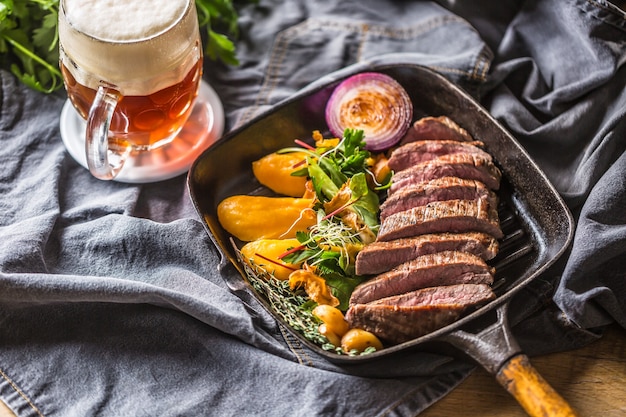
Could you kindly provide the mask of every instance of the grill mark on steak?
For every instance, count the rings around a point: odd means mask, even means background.
[[[389,192],[390,195],[411,184],[415,184],[433,179],[445,177],[455,177],[472,180],[476,180],[482,182],[489,188],[493,190],[499,189],[501,178],[501,172],[493,163],[491,158],[488,159],[478,155],[463,153],[444,155],[429,161],[423,162],[401,171],[394,174]]]
[[[403,238],[386,242],[374,242],[365,246],[356,256],[355,267],[356,275],[372,275],[385,272],[403,263],[423,255],[445,251],[458,251],[470,253],[479,256],[485,260],[493,259],[497,254],[499,245],[497,239],[488,234],[475,232],[465,233],[447,233],[427,234],[409,238]]]
[[[485,145],[480,141],[462,142],[451,140],[426,140],[411,142],[403,145],[393,150],[388,161],[388,166],[396,172],[409,168],[419,163],[434,159],[440,156],[458,153],[465,153],[479,155],[486,159],[491,161],[492,156],[480,148]]]
[[[350,299],[350,304],[362,304],[371,302],[375,300],[410,292],[423,288],[467,283],[478,284],[493,284],[493,271],[482,258],[469,253],[454,251],[445,251],[420,256],[358,285],[354,290]]]
[[[405,186],[390,195],[380,206],[380,217],[381,221],[393,214],[413,208],[413,207],[422,206],[434,201],[457,200],[473,200],[483,198],[487,200],[492,206],[497,207],[497,198],[495,193],[486,187],[484,183],[474,180],[470,180],[454,177],[444,177]]]
[[[483,199],[476,200],[460,200],[438,201],[432,202],[424,206],[420,206],[391,215],[381,222],[377,238],[378,241],[387,241],[426,234],[447,232],[460,233],[473,231],[487,233],[498,239],[503,237],[503,233],[500,227],[496,207],[491,206],[487,200]]]
[[[425,335],[454,322],[471,309],[484,304],[494,299],[495,295],[488,285],[480,284],[461,284],[442,287],[431,287],[365,304],[357,304],[350,306],[345,317],[352,327],[356,327],[372,332],[385,341],[392,343],[401,343]]]
[[[438,117],[424,117],[415,122],[411,128],[407,132],[400,142],[402,144],[422,140],[442,140],[469,141],[473,141],[472,136],[451,119],[445,116]]]

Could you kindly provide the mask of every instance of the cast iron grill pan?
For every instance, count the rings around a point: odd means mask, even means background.
[[[191,199],[209,235],[222,256],[221,273],[229,287],[241,297],[254,297],[298,339],[329,361],[345,364],[356,364],[390,357],[411,349],[430,349],[433,345],[446,344],[472,358],[492,374],[520,403],[530,415],[574,415],[568,405],[541,377],[532,367],[512,336],[507,319],[508,304],[513,295],[551,266],[567,250],[573,235],[573,220],[565,204],[541,171],[516,140],[476,102],[467,94],[438,73],[420,65],[394,63],[392,57],[382,57],[372,61],[357,64],[326,76],[275,107],[229,133],[199,156],[190,169],[187,182]],[[324,106],[334,87],[346,77],[363,71],[378,71],[392,76],[407,90],[414,104],[414,117],[446,115],[468,131],[474,138],[483,142],[503,173],[502,186],[498,193],[500,204],[498,209],[504,236],[500,241],[500,251],[490,264],[496,267],[494,286],[495,299],[452,324],[422,337],[363,356],[340,355],[326,351],[306,340],[282,321],[248,283],[243,267],[238,261],[231,237],[220,225],[216,215],[218,203],[230,195],[258,193],[260,188],[252,173],[251,164],[262,156],[293,144],[293,139],[310,137],[314,130],[325,130]]]

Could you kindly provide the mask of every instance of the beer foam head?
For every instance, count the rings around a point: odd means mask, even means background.
[[[193,50],[200,48],[197,17],[194,0],[62,0],[59,16],[59,36],[62,62],[80,83],[95,89],[102,82],[116,86],[125,95],[142,95],[151,93],[181,80],[197,60],[197,50],[195,59],[188,58]],[[64,60],[72,61],[69,66]]]
[[[188,0],[64,0],[67,22],[79,31],[98,39],[116,41],[133,41],[151,37],[166,30],[180,19],[187,8]]]

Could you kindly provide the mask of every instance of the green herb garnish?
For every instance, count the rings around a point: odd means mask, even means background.
[[[354,257],[363,245],[359,235],[342,222],[323,218],[326,216],[323,210],[318,211],[318,223],[306,232],[297,232],[296,236],[302,246],[296,250],[291,251],[281,259],[285,262],[296,264],[304,262],[316,268],[317,274],[325,279],[333,294],[340,302],[338,308],[345,311],[347,309],[350,296],[355,286],[362,282],[364,278],[354,275]]]
[[[347,129],[336,146],[328,145],[317,131],[313,134],[317,147],[295,140],[301,147],[282,148],[278,153],[298,152],[306,154],[306,160],[299,164],[295,175],[306,176],[311,179],[316,195],[315,209],[317,214],[317,222],[306,230],[295,232],[299,245],[289,249],[278,257],[283,262],[302,265],[304,269],[323,279],[331,293],[340,302],[336,307],[344,312],[348,309],[350,296],[356,286],[368,278],[356,275],[354,263],[357,253],[368,243],[374,240],[379,226],[378,218],[379,202],[377,191],[381,184],[375,184],[376,189],[370,188],[367,178],[374,175],[368,171],[372,155],[365,148],[363,131]],[[278,280],[263,268],[255,266],[254,260],[242,260],[248,280],[257,293],[268,302],[273,312],[292,328],[323,349],[341,354],[355,355],[368,354],[377,349],[369,348],[362,352],[344,352],[340,346],[333,345],[319,330],[320,321],[311,312],[318,303],[299,287],[290,285],[291,278],[284,281]]]
[[[299,264],[304,262],[316,268],[316,273],[325,279],[333,294],[340,302],[338,309],[347,310],[350,295],[356,285],[363,281],[363,277],[356,276],[354,268],[354,259],[359,250],[366,244],[374,240],[379,227],[378,215],[379,207],[379,196],[368,186],[367,179],[368,171],[367,160],[371,155],[365,148],[363,130],[346,129],[342,139],[336,147],[320,152],[313,148],[303,150],[307,153],[306,174],[311,178],[318,202],[318,219],[316,224],[307,231],[296,233],[301,247],[286,253],[282,260],[289,263]],[[302,152],[303,148],[287,148],[278,152]]]
[[[214,61],[220,60],[225,63],[231,65],[238,65],[239,62],[236,56],[235,46],[232,40],[237,38],[239,33],[238,22],[238,14],[232,0],[195,0],[198,14],[199,25],[206,35],[206,39],[204,51],[209,58]]]
[[[244,267],[249,282],[256,292],[263,296],[275,313],[287,324],[302,335],[308,340],[319,345],[329,344],[328,340],[324,336],[320,334],[318,328],[321,321],[312,314],[314,305],[306,295],[300,291],[297,292],[290,289],[288,281],[284,280],[279,280],[269,274],[263,269],[241,259],[241,263]],[[241,253],[237,251],[237,255],[241,258]]]
[[[306,294],[301,291],[291,289],[287,280],[280,280],[270,275],[262,268],[257,268],[242,260],[248,281],[254,290],[268,302],[269,306],[283,322],[299,333],[307,340],[319,346],[326,351],[332,351],[338,354],[359,355],[366,355],[376,351],[376,348],[368,348],[362,352],[353,351],[345,353],[342,348],[333,344],[323,335],[318,331],[321,320],[313,315],[312,311],[316,304],[310,300]],[[241,252],[236,253],[241,257]]]
[[[50,93],[58,89],[63,85],[58,63],[58,35],[57,31],[58,15],[58,0],[0,0],[0,54],[2,67],[9,70],[24,84],[38,91]]]
[[[50,93],[63,87],[62,77],[59,67],[58,40],[58,20],[59,0],[0,0],[0,66],[14,74],[22,83],[40,92]],[[238,64],[233,41],[238,35],[237,15],[233,0],[195,0],[197,8],[199,24],[206,34],[205,54],[212,60],[219,60],[232,65]]]

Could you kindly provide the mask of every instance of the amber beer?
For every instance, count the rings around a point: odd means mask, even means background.
[[[183,126],[191,111],[193,102],[197,94],[198,84],[202,69],[202,63],[199,59],[195,66],[191,68],[183,80],[175,84],[145,96],[132,95],[122,96],[112,116],[109,129],[110,142],[114,142],[115,146],[132,146],[137,150],[148,150],[169,142]],[[79,83],[64,64],[61,68],[64,77],[66,89],[71,102],[81,116],[86,120],[97,91]]]
[[[190,115],[197,94],[202,72],[202,51],[194,0],[62,0],[60,5],[59,24],[60,64],[69,98],[78,113],[86,120],[87,162],[92,173],[99,178],[112,179],[121,168],[108,162],[111,152],[118,154],[147,151],[163,145],[174,139]]]

